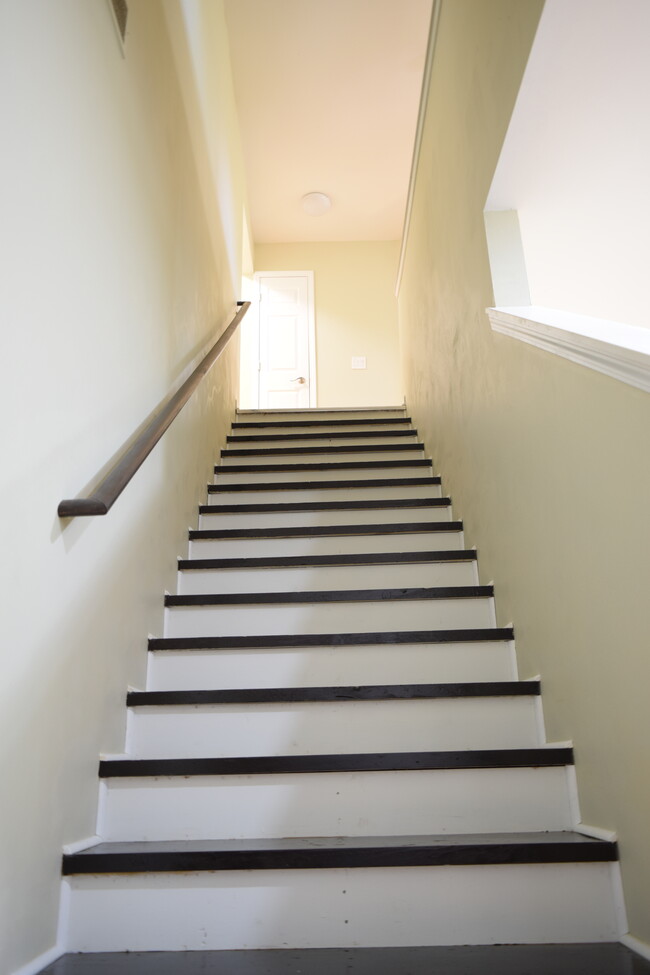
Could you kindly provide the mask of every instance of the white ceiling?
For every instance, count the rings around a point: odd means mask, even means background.
[[[225,0],[235,89],[244,151],[253,234],[256,242],[372,240],[399,239],[402,231],[432,0]],[[301,210],[300,197],[314,190],[330,195],[333,207],[321,216],[309,216]]]

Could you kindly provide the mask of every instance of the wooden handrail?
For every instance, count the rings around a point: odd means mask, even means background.
[[[239,310],[201,362],[174,395],[158,411],[111,471],[104,477],[90,496],[63,500],[58,505],[58,515],[63,518],[106,514],[186,403],[203,378],[224,350],[250,306],[250,302],[238,302]]]

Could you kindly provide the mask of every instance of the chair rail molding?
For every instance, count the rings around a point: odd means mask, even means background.
[[[486,309],[492,330],[582,365],[650,393],[650,329],[532,305],[522,306],[495,307]]]

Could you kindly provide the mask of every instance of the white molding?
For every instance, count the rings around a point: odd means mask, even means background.
[[[619,938],[622,938],[629,930],[622,878],[620,861],[614,861],[610,863],[611,879],[615,910],[618,924]]]
[[[395,297],[399,296],[405,260],[406,250],[410,226],[414,195],[426,114],[429,92],[442,0],[434,0],[432,11],[425,63],[424,69],[410,174],[403,227],[399,260],[395,290]]]
[[[315,309],[314,270],[282,270],[280,271],[256,271],[253,276],[253,280],[259,285],[260,279],[266,277],[279,277],[306,276],[308,283],[308,339],[310,376],[309,383],[309,409],[315,408],[317,404],[316,334]],[[260,314],[258,301],[258,332],[259,334]],[[276,410],[270,411],[267,407],[264,412],[279,412]],[[258,389],[258,407],[259,405],[259,387]]]
[[[575,764],[566,766],[566,779],[571,816],[572,828],[575,829],[581,822],[581,814]]]
[[[584,823],[580,822],[575,825],[574,830],[583,835],[608,842],[616,842],[618,838],[616,832],[598,827],[591,826]]]
[[[64,855],[73,855],[80,851],[96,845],[101,842],[101,837],[95,833],[93,836],[82,839],[69,844],[64,844],[62,848]]]
[[[499,307],[486,309],[492,330],[562,357],[650,393],[650,329],[613,322],[537,306]]]
[[[316,342],[315,304],[314,281],[314,271],[308,271],[308,304],[309,326],[309,349],[310,371],[310,387],[309,392],[310,408],[316,408],[318,403],[317,390]]]
[[[67,878],[62,878],[60,886],[59,905],[59,909],[57,925],[57,944],[61,949],[61,953],[67,952],[70,915],[70,905],[71,897],[70,884]]]
[[[65,949],[61,946],[57,944],[40,955],[34,958],[25,965],[13,972],[13,975],[36,975],[44,968],[54,962],[65,953]]]
[[[650,961],[650,944],[639,939],[629,933],[621,936],[621,943],[640,956]]]

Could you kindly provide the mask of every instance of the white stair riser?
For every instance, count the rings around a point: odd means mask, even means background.
[[[427,531],[363,535],[344,535],[309,537],[250,538],[229,540],[223,539],[202,539],[189,542],[189,558],[231,558],[326,555],[443,550],[458,550],[464,548],[463,532],[458,531],[428,532]]]
[[[70,879],[68,951],[123,951],[429,945],[516,943],[551,943],[616,941],[620,934],[612,891],[610,864],[540,864],[532,865],[245,871],[178,874],[87,876]]]
[[[256,635],[351,632],[367,632],[370,625],[379,630],[410,630],[490,627],[496,625],[492,598],[474,598],[463,599],[399,600],[372,602],[346,602],[291,604],[254,604],[184,607],[172,607],[165,610],[165,637],[227,635],[250,636]]]
[[[234,422],[255,422],[259,420],[290,420],[292,417],[297,420],[325,420],[329,418],[344,420],[358,417],[373,418],[406,416],[406,407],[402,404],[397,406],[357,407],[353,406],[331,407],[311,407],[307,409],[293,409],[289,407],[285,409],[237,410]]]
[[[406,751],[533,747],[540,744],[536,711],[536,699],[531,697],[487,698],[361,702],[339,702],[211,706],[141,707],[133,709],[128,717],[127,752],[134,757],[144,758],[239,757],[259,755],[306,755]]]
[[[352,468],[337,468],[320,470],[258,471],[232,472],[223,467],[219,468],[214,477],[214,484],[250,484],[275,481],[282,483],[305,480],[323,482],[342,479],[360,482],[368,482],[380,478],[397,478],[422,477],[432,473],[431,467],[414,466],[398,467]],[[276,463],[284,463],[280,457]]]
[[[408,436],[397,435],[388,431],[379,437],[372,436],[361,433],[351,436],[341,437],[324,434],[317,436],[294,438],[299,431],[294,430],[291,434],[292,439],[274,440],[266,440],[263,436],[283,436],[282,429],[270,430],[265,434],[255,435],[255,430],[243,431],[233,431],[233,435],[237,436],[254,437],[241,441],[227,442],[226,449],[257,449],[290,447],[331,447],[335,450],[340,446],[373,446],[378,447],[386,445],[407,444],[418,442],[417,434],[415,430],[409,432]]]
[[[334,500],[388,500],[406,498],[438,498],[442,496],[442,487],[431,480],[425,484],[389,486],[391,487],[374,486],[371,481],[364,485],[348,488],[333,488],[326,485],[303,490],[297,489],[287,489],[256,491],[222,491],[208,495],[207,502],[216,507],[221,505],[240,504],[329,501]],[[310,482],[314,479],[307,476],[303,479]],[[348,472],[342,472],[341,480],[349,480],[342,475]]]
[[[476,561],[462,562],[446,562],[336,566],[308,566],[304,567],[185,571],[178,573],[178,592],[183,595],[221,593],[321,591],[387,587],[444,586],[466,586],[477,585]]]
[[[217,510],[200,516],[198,525],[202,529],[234,529],[296,527],[309,527],[331,525],[385,524],[409,522],[438,522],[451,520],[451,505],[443,507],[402,508],[366,509],[283,512],[267,512],[221,513]]]
[[[317,421],[329,420],[380,419],[394,420],[403,418],[406,414],[406,409],[400,406],[374,409],[348,408],[334,409],[287,409],[239,411],[235,416],[233,422],[296,421],[302,421],[310,419]]]
[[[411,448],[407,451],[380,449],[376,451],[340,452],[334,448],[331,452],[325,453],[320,452],[304,454],[279,454],[247,456],[236,455],[232,456],[221,456],[219,461],[220,467],[225,468],[232,465],[248,465],[252,467],[279,464],[331,463],[344,462],[361,462],[397,460],[403,461],[424,459],[425,455],[422,449]]]
[[[483,643],[318,647],[313,648],[216,651],[165,651],[150,653],[147,684],[149,690],[198,689],[202,687],[241,688],[358,685],[371,683],[452,682],[517,679],[513,644],[495,641]]]
[[[327,836],[423,835],[449,833],[526,832],[569,829],[573,824],[565,768],[482,769],[251,775],[107,779],[102,789],[99,833],[104,841],[136,841]]]

